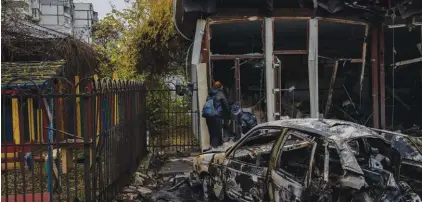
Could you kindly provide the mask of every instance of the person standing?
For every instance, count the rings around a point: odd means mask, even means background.
[[[223,118],[227,118],[230,112],[230,108],[227,99],[223,90],[223,85],[218,81],[216,81],[214,87],[210,91],[208,95],[207,100],[202,110],[202,115],[206,120],[207,125],[210,137],[211,147],[216,148],[222,145],[222,122]]]

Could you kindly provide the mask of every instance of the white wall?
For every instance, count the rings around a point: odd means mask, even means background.
[[[40,24],[45,25],[57,25],[57,20],[58,22],[57,16],[47,16],[43,15],[40,21]]]
[[[93,8],[92,9],[92,4],[88,3],[74,3],[75,7],[74,6],[74,10],[92,10]]]
[[[91,19],[93,18],[93,14],[92,11],[79,11],[75,10],[74,13],[74,18],[77,19]]]
[[[91,26],[92,24],[92,20],[85,19],[79,20],[75,19],[74,22],[74,26],[76,27],[80,27]]]
[[[56,15],[58,14],[58,10],[57,6],[53,5],[49,6],[51,5],[41,5],[41,10],[43,15]]]
[[[31,8],[35,8],[40,9],[40,7],[39,0],[32,0],[31,3]]]

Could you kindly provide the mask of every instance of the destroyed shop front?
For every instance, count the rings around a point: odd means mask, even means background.
[[[338,0],[342,6],[337,7],[320,1],[234,1],[203,1],[208,3],[196,4],[192,1],[175,1],[175,19],[177,28],[181,34],[192,42],[191,69],[192,81],[198,84],[198,102],[192,107],[197,108],[205,100],[206,92],[212,85],[214,81],[220,81],[229,92],[229,100],[237,103],[246,111],[250,111],[255,114],[259,122],[277,120],[284,116],[296,118],[319,117],[347,120],[364,125],[380,128],[399,129],[403,132],[420,134],[422,93],[421,9],[421,2],[395,1],[358,1],[353,4],[347,1]]]

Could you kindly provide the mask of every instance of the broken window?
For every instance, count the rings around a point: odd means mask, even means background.
[[[308,21],[307,19],[303,20],[297,20],[293,18],[291,19],[274,19],[274,49],[276,53],[279,52],[283,54],[289,53],[293,54],[297,54],[301,51],[306,53],[307,49],[307,25]],[[290,50],[283,52],[278,50]]]
[[[362,45],[364,41],[365,37],[365,26],[363,23],[355,22],[350,22],[342,21],[338,22],[334,20],[325,19],[327,20],[319,20],[319,32],[318,36],[319,40],[318,46],[319,50],[319,55],[332,58],[362,58],[362,52],[363,50]]]
[[[210,78],[213,84],[216,81],[220,81],[227,91],[228,99],[237,103],[243,108],[251,108],[248,110],[257,117],[263,117],[262,111],[263,105],[262,101],[265,97],[265,73],[264,69],[265,63],[263,59],[239,59],[238,67],[240,70],[239,74],[236,74],[236,64],[235,60],[212,60],[211,65]]]
[[[282,131],[278,130],[259,129],[256,131],[243,142],[241,144],[233,153],[233,158],[242,162],[255,165],[262,167],[267,167],[269,161],[270,153],[278,137],[280,137],[281,132]]]
[[[240,54],[259,53],[263,53],[263,39],[262,32],[263,20],[257,20],[255,21],[248,21],[231,23],[215,24],[210,25],[210,31],[211,38],[210,43],[210,47],[212,54]]]
[[[304,185],[309,169],[314,144],[310,140],[306,138],[306,134],[300,133],[302,132],[289,132],[285,141],[282,148],[282,152],[278,159],[276,170],[288,176],[294,180]]]

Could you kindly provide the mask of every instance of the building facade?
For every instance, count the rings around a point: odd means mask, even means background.
[[[78,38],[89,43],[92,43],[92,25],[98,21],[98,13],[93,10],[93,5],[90,3],[74,3],[73,22],[74,35]]]
[[[92,43],[92,25],[98,21],[98,14],[95,12],[91,3],[74,3],[73,0],[20,0],[17,7],[23,15],[22,17],[42,26],[68,35],[71,35],[79,39],[88,43]]]
[[[68,34],[73,34],[72,11],[72,5],[73,7],[72,1],[66,0],[67,1],[49,0],[40,0],[40,7],[41,15],[39,24],[45,27],[61,32]]]

